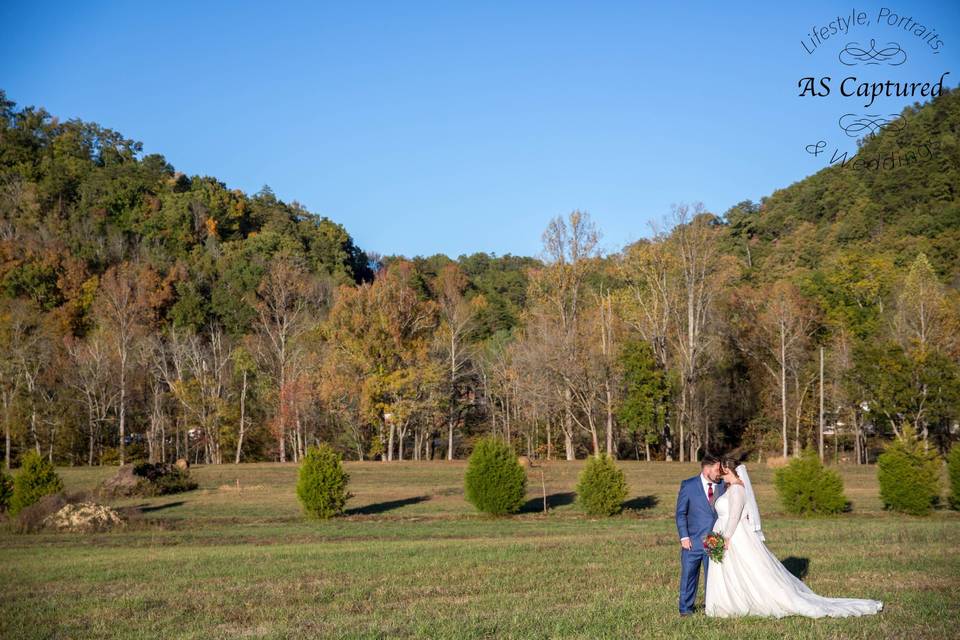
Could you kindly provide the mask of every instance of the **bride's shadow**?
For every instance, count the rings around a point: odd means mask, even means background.
[[[782,561],[782,563],[787,570],[801,581],[808,575],[810,562],[808,558],[803,558],[791,556]]]

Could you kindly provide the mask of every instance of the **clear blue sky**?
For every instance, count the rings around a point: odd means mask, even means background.
[[[851,11],[853,3],[802,3],[785,10],[768,1],[751,7],[724,8],[722,3],[563,2],[431,3],[407,2],[319,3],[162,2],[4,3],[0,8],[0,85],[18,105],[42,105],[57,116],[95,121],[143,142],[146,153],[162,153],[180,171],[214,176],[251,194],[268,183],[279,196],[343,223],[363,249],[408,255],[483,251],[529,255],[540,252],[540,234],[550,218],[577,208],[589,211],[601,228],[608,251],[649,234],[648,220],[661,218],[674,202],[700,201],[717,214],[744,198],[757,199],[820,169],[825,162],[802,151],[805,145],[834,131],[837,115],[857,102],[835,96],[807,101],[797,96],[797,79],[808,74],[847,75],[836,59],[846,41],[887,33],[911,55],[895,72],[905,79],[929,81],[948,70],[947,85],[960,85],[960,2],[855,4],[874,20],[882,6],[939,30],[943,43],[937,55],[905,30],[857,31],[833,37],[811,56],[800,46],[809,31]],[[898,112],[911,98],[886,98],[874,108]]]

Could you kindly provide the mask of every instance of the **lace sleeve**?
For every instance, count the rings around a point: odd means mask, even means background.
[[[728,517],[722,533],[725,539],[729,541],[735,532],[741,517],[745,504],[745,492],[743,487],[739,485],[733,485],[727,490],[726,494],[728,497]]]

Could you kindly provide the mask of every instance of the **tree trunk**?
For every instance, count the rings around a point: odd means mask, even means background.
[[[687,446],[683,439],[683,422],[681,419],[680,424],[680,438],[677,442],[677,450],[680,454],[680,462],[683,462],[683,447]]]
[[[158,425],[162,419],[160,403],[160,397],[157,389],[154,386],[153,391],[153,407],[152,407],[150,428],[148,434],[148,459],[150,463],[156,463],[158,456],[158,448],[157,437]]]
[[[564,427],[563,425],[564,435],[565,453],[567,461],[575,460],[575,452],[573,443],[572,432],[573,426],[571,401],[572,403],[571,392],[568,386],[565,390]]]
[[[238,440],[235,458],[235,464],[239,464],[240,462],[245,429],[245,401],[247,386],[247,372],[246,369],[243,373],[240,401],[240,419]]]
[[[678,443],[679,462],[685,462],[685,449],[688,445],[688,441],[692,436],[694,431],[693,426],[693,399],[692,395],[693,379],[692,375],[688,374],[684,377],[685,383],[681,395],[682,405],[679,418],[679,436]]]
[[[183,420],[181,415],[180,424],[183,437],[183,458],[189,461],[190,451],[190,444],[189,431],[186,424]]]
[[[395,425],[391,422],[389,426],[388,440],[387,451],[387,461],[393,461],[394,437],[395,429]]]
[[[504,416],[505,436],[505,440],[508,446],[511,442],[512,437],[511,432],[511,419],[510,412],[509,391],[505,392],[504,405]]]
[[[152,464],[156,462],[156,458],[155,429],[153,416],[151,418],[151,423],[147,432],[148,456],[148,462]]]
[[[783,456],[785,459],[788,455],[787,413],[786,385],[785,336],[785,329],[781,320],[780,331],[780,350],[781,356],[780,360],[781,370],[781,398],[782,420],[782,434]]]
[[[546,446],[546,458],[549,462],[552,458],[552,424],[550,420],[547,421],[546,432],[547,441]]]
[[[297,414],[295,425],[296,446],[295,457],[295,462],[302,458],[304,450],[304,440],[301,421]]]
[[[38,431],[36,425],[36,409],[32,406],[31,407],[30,428],[31,434],[33,437],[36,451],[38,455],[42,455],[41,447],[39,439]]]
[[[454,420],[452,414],[448,420],[448,437],[447,456],[447,460],[454,460]]]
[[[120,465],[122,466],[125,461],[125,431],[126,387],[125,366],[126,358],[125,354],[121,356],[120,379],[119,419],[120,452]]]
[[[820,379],[819,394],[819,423],[818,444],[819,456],[822,463],[824,460],[824,350],[822,346],[820,349],[820,364],[819,375]]]
[[[800,428],[802,408],[802,401],[800,397],[799,382],[799,373],[795,377],[795,404],[796,402],[795,422],[794,457],[799,457],[800,453]],[[804,390],[804,395],[805,397],[806,390]]]
[[[606,452],[608,456],[613,457],[613,419],[612,396],[609,380],[605,380],[606,406]]]
[[[279,352],[279,378],[277,414],[278,424],[278,434],[277,432],[280,463],[286,462],[286,446],[285,442],[286,436],[285,422],[286,412],[284,407],[285,395],[287,393],[286,384],[285,353],[282,349]]]
[[[88,466],[93,466],[94,448],[95,419],[92,407],[88,403],[88,428],[89,438],[88,445],[89,443],[88,456]]]

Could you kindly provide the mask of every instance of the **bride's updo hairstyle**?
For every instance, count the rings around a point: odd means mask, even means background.
[[[722,457],[721,460],[721,466],[724,471],[728,471],[738,478],[740,478],[736,471],[736,467],[739,465],[739,461],[737,459],[728,457]]]
[[[735,477],[739,478],[739,474],[736,472],[736,468],[740,465],[745,456],[739,454],[735,452],[724,455],[721,458],[721,467],[725,470],[729,470]]]

